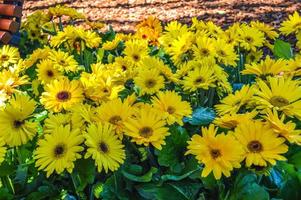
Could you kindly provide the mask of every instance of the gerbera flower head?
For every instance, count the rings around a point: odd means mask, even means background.
[[[211,87],[215,87],[215,84],[216,78],[214,74],[214,69],[206,65],[203,66],[195,69],[189,72],[182,82],[184,90],[187,90],[192,92],[197,90],[198,89],[203,89],[208,90],[210,86]]]
[[[300,32],[301,28],[301,18],[298,12],[296,11],[295,10],[294,14],[289,16],[288,20],[284,21],[281,23],[281,27],[279,29],[283,34],[288,35],[292,33],[296,33],[296,34]]]
[[[84,100],[83,94],[83,90],[81,85],[79,81],[75,80],[70,81],[66,78],[65,77],[60,79],[55,80],[50,83],[46,85],[45,90],[42,94],[41,98],[41,102],[45,107],[47,109],[55,112],[59,112],[64,109],[65,110],[69,109],[76,104],[80,103]]]
[[[240,163],[243,159],[243,148],[235,138],[231,135],[226,135],[223,133],[217,135],[217,130],[212,123],[208,128],[202,127],[202,136],[197,134],[193,135],[191,139],[188,143],[188,150],[185,154],[191,154],[195,155],[197,160],[205,165],[201,175],[203,177],[207,177],[212,171],[215,179],[220,179],[223,173],[227,177],[229,177],[231,171],[235,168],[239,168],[241,167]]]
[[[194,55],[196,59],[203,59],[212,60],[216,56],[216,52],[214,44],[214,40],[211,38],[204,36],[205,37],[201,37],[197,38],[196,43],[192,48]]]
[[[255,51],[256,51],[257,48],[262,47],[265,40],[263,32],[262,32],[257,29],[246,25],[242,25],[239,30],[239,34],[240,42],[241,47],[248,51],[250,50]]]
[[[237,64],[238,56],[235,52],[234,47],[233,45],[227,43],[225,40],[221,39],[217,39],[214,44],[215,46],[216,54],[216,58],[218,61],[219,62],[225,65],[227,65],[235,67]]]
[[[36,161],[36,167],[40,170],[47,172],[46,176],[49,177],[53,173],[61,174],[65,169],[70,173],[72,173],[74,166],[74,161],[81,158],[80,152],[85,149],[80,145],[85,140],[83,136],[78,129],[70,131],[70,126],[60,126],[55,129],[51,134],[45,134],[43,138],[38,140],[38,146],[34,153],[34,157]]]
[[[74,72],[78,70],[78,64],[72,55],[70,56],[68,53],[58,50],[59,51],[55,51],[54,50],[50,52],[49,59],[53,61],[53,63],[54,67],[58,69],[59,71],[64,72]]]
[[[125,57],[131,61],[134,66],[136,66],[140,63],[142,59],[148,56],[148,51],[149,53],[147,41],[135,39],[133,40],[132,40],[125,42],[125,47],[124,51]]]
[[[36,107],[35,101],[31,99],[25,94],[15,94],[8,102],[5,108],[0,111],[0,136],[2,136],[5,141],[10,147],[19,146],[26,143],[34,137],[37,131],[37,123],[28,119],[33,113]]]
[[[240,124],[250,120],[254,118],[257,114],[256,110],[255,112],[254,110],[253,112],[251,112],[240,114],[235,113],[222,115],[222,116],[215,118],[214,123],[218,126],[222,128],[230,129],[234,129],[235,128]]]
[[[61,72],[56,68],[55,69],[53,61],[47,59],[43,60],[38,64],[37,65],[37,70],[36,68],[38,79],[42,84],[46,84],[49,83],[54,80],[62,77],[63,76]]]
[[[10,45],[5,45],[0,48],[0,69],[3,68],[7,68],[9,65],[18,63],[19,59],[20,59],[20,55],[18,49],[19,48],[8,46]]]
[[[119,98],[103,103],[97,110],[97,119],[98,117],[101,122],[106,122],[111,124],[120,138],[122,138],[124,130],[124,125],[125,123],[129,118],[132,114],[132,109],[130,105],[126,102],[122,102],[120,98]]]
[[[265,119],[270,128],[276,133],[283,137],[291,143],[295,143],[299,145],[301,145],[301,130],[296,130],[296,124],[291,121],[287,121],[285,115],[279,115],[275,108],[273,111],[269,109],[266,113],[266,116],[264,116]]]
[[[268,77],[266,82],[262,80],[257,80],[257,87],[255,91],[255,95],[253,98],[255,104],[257,105],[256,108],[260,110],[264,110],[268,108],[275,109],[283,112],[285,115],[293,117],[294,116],[301,120],[301,89],[300,82],[296,80],[292,80],[291,78],[279,77]]]
[[[182,126],[183,125],[183,121],[182,120],[184,116],[190,116],[192,112],[192,109],[190,105],[187,101],[182,101],[182,99],[180,95],[179,95],[174,91],[167,91],[163,92],[159,92],[156,97],[152,98],[153,107],[158,110],[162,112],[166,119],[167,124],[172,125],[170,124],[177,123]]]
[[[135,84],[141,89],[141,94],[153,94],[164,88],[165,84],[164,83],[164,77],[160,75],[160,71],[156,69],[140,69],[137,76],[134,79]]]
[[[234,130],[234,135],[244,148],[244,155],[247,168],[253,166],[251,165],[257,166],[261,166],[265,167],[269,165],[267,164],[275,165],[277,160],[286,160],[286,158],[282,155],[288,151],[288,147],[285,143],[285,139],[278,136],[270,127],[266,126],[263,122],[257,121],[252,120],[247,123],[242,123]]]
[[[99,123],[95,124],[92,124],[88,127],[86,132],[84,135],[86,140],[85,144],[87,145],[87,153],[85,154],[85,158],[92,157],[95,161],[95,163],[100,173],[103,169],[107,174],[109,170],[114,171],[118,169],[120,165],[124,162],[125,157],[125,153],[124,146],[115,133],[113,125],[106,123]]]
[[[165,127],[166,123],[164,119],[157,112],[152,109],[144,109],[144,107],[141,108],[135,117],[129,119],[125,124],[125,134],[131,137],[133,142],[134,142],[139,145],[149,146],[151,144],[156,148],[160,150],[161,148],[162,150],[162,145],[165,145],[165,137],[169,135],[168,129],[169,128]]]

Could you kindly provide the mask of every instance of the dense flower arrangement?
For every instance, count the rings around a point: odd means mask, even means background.
[[[2,46],[0,52],[0,175],[1,179],[0,199],[174,199],[230,199],[301,199],[301,122],[301,56],[299,52],[301,45],[301,16],[296,12],[281,24],[279,30],[260,22],[236,23],[224,30],[211,22],[199,21],[194,17],[190,26],[173,21],[163,26],[157,18],[150,17],[138,24],[136,32],[131,34],[115,33],[111,28],[107,31],[101,31],[105,24],[87,21],[83,15],[70,8],[59,6],[49,9],[47,13],[38,11],[31,15],[23,25],[23,37],[20,50],[10,46]],[[297,42],[292,46],[283,40],[288,35],[295,36]]]

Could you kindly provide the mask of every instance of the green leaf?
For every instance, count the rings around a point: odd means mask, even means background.
[[[183,128],[179,126],[171,126],[170,131],[171,135],[167,137],[165,141],[167,143],[163,147],[161,151],[156,151],[156,153],[158,157],[158,161],[161,166],[167,166],[165,167],[174,166],[181,161],[180,160],[184,155],[185,150],[187,145],[187,141],[189,137],[186,130]]]
[[[17,172],[16,170],[16,175],[14,181],[15,182],[20,184],[23,185],[26,183],[27,178],[28,166],[26,165],[18,165]]]
[[[128,179],[136,182],[150,182],[152,180],[153,174],[157,173],[158,169],[153,167],[147,172],[147,173],[141,176],[136,176],[138,175],[131,174],[126,171],[125,170],[125,169],[122,170],[122,174]]]
[[[99,182],[93,186],[93,193],[95,197],[99,199],[103,190],[103,183]]]
[[[201,187],[201,184],[199,183],[192,183],[187,181],[185,182],[179,182],[167,183],[174,188],[184,196],[185,196],[186,199],[196,199],[196,196]]]
[[[294,165],[297,169],[301,169],[301,151],[298,152],[294,154],[290,157],[288,162],[294,164]]]
[[[137,188],[139,194],[145,199],[168,200],[166,199],[179,200],[188,200],[188,198],[180,192],[174,187],[168,184],[164,184],[161,186],[156,185],[152,183],[148,183],[150,184],[145,184],[137,186],[136,185],[136,190]]]
[[[75,166],[75,170],[78,174],[80,178],[80,182],[79,189],[81,192],[87,185],[88,184],[93,184],[95,177],[96,169],[94,161],[91,159],[79,159],[81,160],[77,160]]]
[[[285,59],[289,59],[293,58],[293,53],[291,45],[289,43],[282,41],[284,40],[277,39],[274,44],[274,47],[273,52],[276,57]]]
[[[0,188],[0,200],[11,200],[15,197],[11,194],[10,194],[7,188],[2,188],[4,187]]]
[[[194,125],[207,125],[211,123],[214,119],[215,117],[215,113],[213,109],[208,107],[198,107],[200,108],[196,108],[193,113],[191,118],[187,117],[186,117],[182,120],[186,123],[188,122],[189,124]]]
[[[14,173],[15,168],[14,166],[7,163],[8,162],[3,162],[0,166],[0,177],[2,177],[10,175]]]
[[[257,177],[256,175],[251,173],[246,174],[244,173],[240,173],[236,178],[232,191],[231,191],[229,199],[232,200],[242,199],[245,200],[252,200],[256,199],[261,200],[268,200],[270,199],[269,194],[264,188],[257,184]]]

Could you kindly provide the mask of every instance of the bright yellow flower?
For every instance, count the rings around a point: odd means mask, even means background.
[[[71,131],[69,125],[65,126],[60,126],[55,129],[51,134],[45,134],[43,139],[38,139],[38,146],[34,153],[34,157],[36,161],[35,165],[40,170],[47,172],[46,176],[49,177],[53,173],[62,174],[66,169],[70,173],[72,173],[74,166],[74,161],[81,158],[80,152],[85,149],[81,146],[80,146],[84,139],[82,135],[78,129]]]
[[[83,91],[82,86],[81,86],[79,81],[76,80],[70,81],[66,78],[62,78],[64,79],[58,79],[46,85],[45,90],[42,94],[41,98],[41,102],[45,107],[47,109],[55,112],[59,112],[63,110],[67,110],[71,108],[73,106],[77,104],[82,102],[84,98],[83,95]]]
[[[284,21],[281,23],[281,27],[279,29],[283,34],[288,35],[292,33],[296,33],[296,34],[300,32],[301,28],[301,18],[298,12],[296,10],[293,15],[290,15],[288,20]]]
[[[170,125],[176,123],[177,123],[182,126],[183,124],[182,118],[186,116],[186,117],[191,115],[192,111],[192,109],[190,105],[187,101],[182,101],[182,99],[180,95],[179,95],[174,91],[168,91],[162,92],[160,91],[157,95],[157,97],[152,98],[153,107],[158,110],[162,112],[163,116],[165,116],[167,124]]]
[[[277,160],[286,160],[286,158],[280,154],[288,152],[288,146],[284,145],[285,140],[284,138],[280,138],[271,128],[263,124],[263,122],[257,121],[250,121],[247,123],[242,123],[234,130],[234,135],[237,139],[243,146],[245,152],[244,155],[247,167],[256,166],[267,166],[269,162],[271,165],[275,165]]]
[[[18,48],[9,46],[10,45],[5,45],[0,48],[0,69],[2,68],[6,68],[11,64],[16,64],[20,58],[20,54],[19,53]]]
[[[58,71],[58,69],[54,67],[54,65],[53,61],[46,59],[48,60],[43,60],[38,64],[37,65],[37,70],[36,68],[38,79],[42,84],[46,84],[49,83],[54,80],[62,77],[63,75],[62,73]]]
[[[225,65],[235,66],[237,65],[238,55],[235,53],[234,46],[230,44],[226,43],[226,41],[221,39],[217,39],[219,40],[216,40],[214,44],[215,44],[216,56],[217,60],[221,63]]]
[[[165,120],[159,115],[155,112],[154,111],[153,113],[151,109],[141,109],[138,115],[134,118],[129,119],[125,124],[125,134],[131,137],[133,142],[134,142],[139,145],[149,146],[151,144],[156,148],[160,150],[162,149],[162,145],[165,145],[165,137],[169,135],[168,128],[165,127]]]
[[[292,118],[294,116],[301,120],[301,89],[300,82],[289,78],[279,77],[269,77],[266,82],[261,80],[257,80],[257,88],[255,92],[256,95],[253,98],[257,109],[262,110],[269,108],[274,109],[281,111]]]
[[[214,42],[215,40],[212,39],[208,37],[203,36],[205,37],[201,37],[197,38],[196,43],[197,44],[192,47],[193,52],[193,56],[194,55],[196,59],[203,59],[212,60],[216,56],[216,52]]]
[[[134,79],[135,84],[141,89],[141,94],[153,94],[164,88],[164,79],[162,75],[161,77],[159,70],[155,69],[141,69],[138,74]]]
[[[185,154],[191,154],[195,155],[197,160],[205,165],[201,175],[203,177],[207,177],[212,171],[215,179],[220,179],[223,173],[227,177],[231,176],[230,172],[235,168],[239,168],[241,167],[240,163],[243,158],[243,151],[242,147],[235,138],[231,135],[226,135],[223,133],[217,135],[217,130],[212,123],[208,128],[202,127],[201,135],[196,134],[192,136],[191,141],[188,142],[188,150]]]
[[[231,129],[232,129],[236,128],[239,124],[244,123],[254,118],[257,114],[257,112],[253,112],[255,111],[247,113],[239,114],[235,113],[222,115],[222,116],[215,118],[214,123],[218,126],[222,128]]]
[[[77,62],[71,54],[71,56],[67,53],[59,50],[57,51],[52,50],[54,51],[50,52],[49,56],[48,58],[53,61],[54,67],[58,69],[59,71],[64,72],[74,72],[78,70],[78,64]]]
[[[123,53],[124,53],[126,58],[131,61],[134,66],[135,64],[135,66],[139,64],[143,58],[147,57],[148,55],[149,50],[148,49],[148,45],[146,41],[142,40],[131,40],[126,42],[125,43],[125,48]]]
[[[87,146],[87,153],[85,154],[85,158],[91,157],[94,159],[98,169],[98,172],[100,172],[104,169],[105,173],[108,173],[108,170],[116,171],[124,161],[125,157],[125,153],[124,146],[115,133],[113,126],[108,123],[99,123],[97,124],[91,124],[87,129],[84,135],[86,139],[85,143]]]
[[[4,109],[0,110],[0,137],[2,136],[6,143],[11,147],[19,146],[25,144],[35,136],[37,132],[37,128],[38,124],[29,119],[32,115],[36,107],[35,101],[31,99],[27,95],[23,94],[17,94],[11,98],[8,103]]]
[[[257,29],[246,25],[242,25],[239,31],[240,44],[243,49],[250,51],[248,50],[257,51],[255,50],[259,47],[262,47],[265,40],[263,32],[262,32]]]

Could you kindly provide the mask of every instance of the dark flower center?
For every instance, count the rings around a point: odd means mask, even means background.
[[[47,76],[49,77],[53,77],[54,75],[53,71],[49,70],[47,70]]]
[[[142,127],[139,131],[139,135],[145,138],[150,138],[148,137],[152,136],[153,132],[153,129],[150,127]]]
[[[253,153],[258,153],[262,151],[263,150],[263,146],[262,145],[259,141],[255,140],[254,140],[250,142],[249,142],[247,146],[247,147],[249,150],[250,151]]]
[[[211,149],[210,154],[213,159],[215,159],[221,156],[221,154],[220,150],[216,149]]]
[[[114,116],[112,116],[109,120],[110,123],[116,125],[123,119],[119,116],[117,115]]]
[[[7,55],[1,55],[1,59],[2,61],[6,61],[9,60],[9,56]]]
[[[248,36],[244,38],[246,39],[245,40],[250,43],[253,42],[253,38],[252,38]]]
[[[226,54],[223,50],[219,50],[218,52],[217,50],[218,55],[222,56],[222,57],[226,56]]]
[[[207,56],[209,56],[209,52],[210,53],[208,49],[203,48],[202,50],[201,48],[201,51],[202,55]]]
[[[203,78],[201,77],[197,77],[199,78],[195,79],[194,83],[197,84],[199,84],[203,82]]]
[[[99,150],[104,153],[107,153],[109,150],[108,145],[106,143],[102,142],[100,142],[99,145]]]
[[[280,96],[274,96],[270,99],[270,103],[275,106],[278,107],[282,107],[288,105],[289,105],[289,101],[286,99]]]
[[[54,149],[54,155],[57,159],[58,158],[62,157],[65,152],[65,145],[63,144],[58,144]]]
[[[167,111],[169,114],[173,114],[176,110],[174,107],[170,106],[168,106]]]
[[[134,61],[139,61],[140,59],[139,55],[134,54],[133,57]]]
[[[25,122],[24,121],[16,120],[13,122],[14,127],[16,128],[20,128]]]
[[[152,79],[148,79],[150,80],[146,80],[145,83],[146,87],[148,88],[152,88],[156,85],[156,81]]]
[[[123,71],[126,71],[127,69],[128,68],[124,65],[121,66],[121,67]]]
[[[62,91],[56,94],[58,95],[56,96],[58,100],[62,101],[66,101],[70,99],[71,96],[70,92],[66,91]]]

